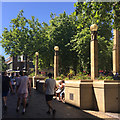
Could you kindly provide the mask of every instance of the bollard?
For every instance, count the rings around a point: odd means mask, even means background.
[[[33,88],[35,88],[35,83],[34,85],[35,78],[34,80],[35,76],[33,76]]]

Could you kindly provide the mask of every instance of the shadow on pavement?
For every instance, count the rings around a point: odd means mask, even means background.
[[[7,104],[8,108],[7,111],[4,113],[3,111],[3,120],[7,120],[12,119],[12,120],[17,119],[17,120],[21,119],[24,120],[25,117],[25,120],[30,119],[28,120],[33,119],[41,119],[39,118],[44,119],[44,118],[55,119],[72,119],[76,118],[79,119],[98,120],[103,120],[104,118],[102,119],[97,117],[93,115],[83,111],[73,106],[66,104],[63,103],[56,100],[53,100],[53,105],[56,110],[56,114],[53,116],[52,114],[48,114],[46,113],[47,109],[47,104],[46,106],[45,98],[44,94],[41,94],[37,91],[33,89],[32,90],[32,94],[33,95],[29,96],[28,102],[28,106],[26,110],[26,112],[23,116],[22,113],[22,106],[20,106],[20,108],[19,112],[16,112],[17,95],[10,95],[9,93],[8,98]]]

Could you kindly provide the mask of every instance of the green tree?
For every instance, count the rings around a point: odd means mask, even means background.
[[[91,38],[90,27],[93,23],[97,23],[99,29],[98,30],[98,49],[99,65],[99,69],[108,70],[112,69],[110,59],[111,61],[112,45],[112,40],[111,42],[112,34],[112,29],[113,25],[112,21],[113,15],[112,13],[109,13],[112,9],[111,3],[106,3],[90,2],[86,2],[82,3],[82,2],[80,3],[76,3],[76,11],[72,14],[77,14],[77,34],[72,37],[72,39],[68,45],[70,45],[72,46],[72,50],[74,50],[78,53],[80,66],[80,70],[82,70],[84,69],[90,72],[90,42]],[[104,62],[103,60],[104,58]]]
[[[27,67],[27,61],[31,58],[32,58],[36,51],[40,50],[42,50],[43,44],[44,46],[43,41],[46,40],[42,38],[44,38],[44,34],[40,34],[44,31],[41,32],[42,27],[40,23],[39,23],[37,18],[36,21],[34,16],[33,15],[31,21],[30,19],[26,19],[23,15],[23,10],[21,10],[17,16],[17,18],[11,20],[10,30],[9,31],[6,27],[4,30],[2,36],[2,41],[1,39],[2,46],[5,50],[6,53],[11,55],[12,56],[21,55],[25,55],[26,59],[26,69]],[[40,52],[42,51],[38,51]]]
[[[0,54],[0,71],[6,71],[7,69],[7,63],[6,65],[4,56],[1,56]]]
[[[59,62],[60,72],[65,74],[68,73],[69,69],[70,68],[74,69],[75,73],[80,70],[84,69],[90,72],[90,44],[91,36],[90,29],[89,29],[91,24],[95,23],[99,26],[98,33],[98,41],[99,51],[98,55],[99,59],[99,69],[111,69],[111,64],[110,59],[111,61],[112,45],[112,39],[111,41],[112,35],[112,28],[120,29],[119,28],[119,23],[118,25],[120,18],[119,13],[120,4],[116,2],[112,3],[94,2],[78,2],[75,4],[76,10],[71,15],[67,15],[65,12],[60,14],[59,16],[55,16],[57,15],[51,13],[50,18],[51,16],[51,20],[49,22],[49,26],[48,24],[44,22],[40,25],[39,20],[32,16],[32,19],[26,19],[23,15],[23,10],[21,10],[19,14],[18,13],[17,18],[11,20],[11,24],[12,24],[10,29],[9,31],[6,27],[3,32],[2,37],[2,46],[7,54],[11,54],[11,56],[16,55],[20,55],[24,54],[25,56],[29,58],[34,57],[35,59],[35,52],[39,52],[39,69],[44,68],[49,68],[50,66],[53,67],[54,46],[58,45],[60,47],[59,56]]]
[[[77,59],[78,59],[77,55],[75,51],[70,51],[71,46],[67,46],[67,45],[70,41],[72,36],[76,33],[76,16],[71,15],[67,15],[65,12],[61,14],[58,15],[60,16],[57,16],[53,14],[51,14],[51,17],[49,29],[48,33],[50,42],[51,44],[52,42],[51,47],[51,51],[53,51],[54,46],[58,45],[60,49],[59,54],[59,67],[61,68],[60,72],[66,74],[69,72],[69,67],[73,67],[74,71],[76,69],[78,61]]]
[[[27,56],[29,51],[28,50],[29,44],[30,44],[29,40],[28,27],[26,24],[27,24],[27,20],[23,15],[23,10],[21,10],[19,14],[18,13],[17,18],[11,20],[10,30],[9,30],[6,28],[5,27],[2,35],[2,39],[1,44],[2,42],[2,47],[4,48],[6,53],[12,55],[10,56],[25,55],[26,57],[26,69],[27,67]]]
[[[17,15],[17,18],[11,20],[11,22],[9,22],[13,25],[10,25],[10,30],[9,30],[6,28],[5,27],[2,35],[2,39],[1,44],[2,42],[2,47],[4,48],[6,53],[12,55],[10,56],[17,55],[21,55],[26,53],[27,51],[27,44],[29,44],[28,41],[28,36],[27,31],[28,33],[28,28],[25,27],[26,23],[26,19],[23,15],[23,11],[19,11],[21,12]]]
[[[77,15],[81,13],[84,17],[84,19],[83,24],[86,20],[87,21],[91,20],[93,25],[93,23],[99,24],[97,23],[102,22],[108,21],[106,22],[111,22],[113,28],[118,29],[120,29],[120,23],[119,25],[120,17],[120,1],[118,2],[96,2],[92,1],[94,2],[76,2],[75,6],[76,8],[75,14]]]

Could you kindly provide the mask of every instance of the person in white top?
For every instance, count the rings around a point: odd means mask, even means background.
[[[25,77],[23,71],[20,71],[20,75],[21,75],[17,81],[16,90],[18,97],[17,103],[17,107],[16,111],[18,112],[19,111],[20,101],[22,97],[23,103],[23,113],[22,111],[23,115],[25,113],[26,103],[28,95],[28,89],[30,82],[29,84],[29,79],[26,75]]]
[[[56,92],[56,100],[58,95],[59,97],[59,99],[57,100],[62,101],[62,99],[64,96],[65,83],[63,79],[62,81],[59,82],[59,84],[58,88]]]
[[[56,87],[56,82],[53,78],[52,80],[52,75],[50,72],[48,75],[49,79],[46,79],[45,83],[46,91],[45,92],[46,102],[48,106],[48,109],[47,113],[50,114],[50,110],[52,110],[53,115],[54,115],[56,111],[52,106],[51,102],[52,102],[53,97]]]

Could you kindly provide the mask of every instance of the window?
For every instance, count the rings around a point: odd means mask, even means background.
[[[74,100],[74,96],[73,93],[68,94],[70,95],[70,100]]]
[[[20,62],[21,62],[21,57],[19,56],[17,56],[17,61]]]
[[[12,62],[9,66],[9,69],[12,69],[13,68],[12,65],[13,64]]]

